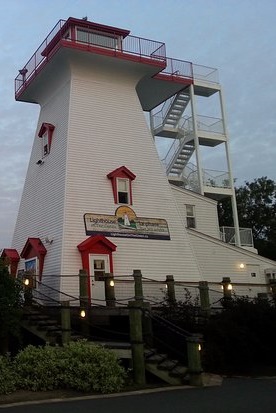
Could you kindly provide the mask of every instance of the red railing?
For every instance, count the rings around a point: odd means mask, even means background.
[[[21,88],[25,85],[28,80],[35,75],[38,70],[46,60],[48,58],[44,55],[42,53],[55,36],[57,36],[66,21],[64,20],[59,20],[58,22],[46,38],[41,44],[23,68],[23,69],[19,70],[19,74],[15,79],[15,95],[17,96]]]
[[[15,95],[16,97],[21,93],[34,77],[38,74],[40,70],[49,59],[51,52],[59,45],[60,39],[71,44],[84,44],[92,47],[94,46],[112,50],[114,52],[114,56],[125,55],[132,55],[156,61],[166,62],[166,57],[165,44],[161,42],[151,40],[133,36],[127,36],[122,42],[120,46],[114,41],[114,45],[108,45],[102,46],[93,42],[93,37],[89,40],[86,41],[76,40],[74,32],[74,38],[69,36],[67,31],[62,28],[67,21],[61,19],[42,43],[27,63],[19,72],[19,73],[15,80]]]
[[[210,82],[218,82],[217,70],[212,68],[208,68],[204,66],[194,65],[190,62],[170,58],[166,58],[166,51],[164,43],[156,41],[128,35],[123,39],[121,44],[118,44],[118,35],[114,33],[114,37],[109,33],[109,40],[114,38],[114,42],[110,41],[103,45],[96,41],[97,33],[87,32],[87,39],[77,39],[77,34],[78,26],[69,26],[68,21],[60,20],[39,47],[24,67],[20,70],[18,75],[15,80],[15,95],[17,98],[20,94],[38,74],[48,60],[52,57],[54,53],[60,47],[61,39],[63,44],[75,46],[76,44],[80,46],[85,45],[91,46],[91,51],[95,52],[95,47],[103,49],[109,49],[113,56],[132,58],[129,56],[137,56],[150,61],[163,63],[165,67],[156,77],[164,78],[175,80],[190,79],[192,83],[193,78],[204,80]]]

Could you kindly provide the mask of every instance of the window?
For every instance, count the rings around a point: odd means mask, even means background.
[[[92,32],[93,31],[88,31],[84,29],[77,29],[77,40],[81,42],[87,43],[103,47],[115,49],[117,46],[117,37],[110,35]]]
[[[129,204],[129,179],[123,179],[119,178],[117,179],[118,197],[118,203],[121,204]]]
[[[50,153],[52,140],[53,132],[55,128],[52,124],[48,123],[43,123],[38,134],[38,137],[41,138],[42,146],[42,158],[46,156]]]
[[[132,173],[129,169],[124,166],[122,166],[107,174],[107,178],[111,180],[113,192],[114,200],[115,204],[123,204],[132,205],[132,182],[136,177],[136,175]]]
[[[186,214],[187,228],[196,228],[195,215],[195,206],[193,205],[186,205]]]
[[[42,139],[42,157],[46,156],[49,152],[49,139],[48,134],[47,132],[43,134]]]

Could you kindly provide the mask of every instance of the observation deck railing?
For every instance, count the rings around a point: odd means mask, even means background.
[[[236,245],[236,241],[235,228],[233,227],[229,227],[223,226],[221,227],[220,228],[220,234],[221,240],[227,243],[234,245]],[[254,247],[253,237],[252,230],[251,228],[239,228],[240,236],[241,246],[248,247]]]
[[[24,67],[20,70],[18,75],[15,80],[15,95],[17,96],[28,82],[30,80],[37,75],[43,64],[49,60],[53,53],[59,45],[61,40],[69,44],[83,44],[100,48],[108,49],[114,52],[114,56],[126,55],[138,56],[162,63],[163,61],[166,66],[166,59],[165,44],[161,42],[128,35],[120,44],[116,41],[117,37],[114,33],[114,42],[110,41],[103,45],[99,43],[96,36],[91,36],[84,39],[70,37],[63,27],[66,22],[65,20],[60,20],[39,47]]]
[[[86,45],[93,47],[109,49],[114,56],[137,56],[161,63],[164,63],[164,68],[160,70],[159,75],[165,76],[169,76],[177,78],[200,79],[206,82],[218,82],[218,73],[217,69],[211,68],[205,66],[195,65],[190,62],[166,57],[165,43],[128,35],[120,43],[114,33],[114,42],[112,36],[103,44],[99,43],[97,35],[84,37],[78,36],[70,37],[68,30],[64,26],[67,21],[63,20],[59,21],[26,64],[19,72],[15,80],[15,95],[17,98],[33,78],[34,79],[47,61],[51,58],[61,45],[61,41],[67,43],[67,45],[73,44]]]

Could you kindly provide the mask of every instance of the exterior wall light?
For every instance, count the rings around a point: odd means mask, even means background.
[[[239,266],[242,270],[243,269],[245,268],[245,264],[244,263],[240,263]]]
[[[81,310],[80,313],[81,318],[85,318],[86,314],[85,310]]]
[[[113,286],[115,285],[114,280],[110,280],[109,284],[111,287],[115,287]]]
[[[201,351],[202,349],[201,344],[198,344],[198,351]]]
[[[231,291],[233,288],[232,284],[230,282],[227,286],[227,290]]]
[[[24,284],[25,286],[29,286],[30,282],[29,278],[25,278],[24,280]]]

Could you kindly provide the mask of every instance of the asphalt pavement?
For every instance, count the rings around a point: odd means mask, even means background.
[[[82,399],[55,401],[40,402],[33,404],[29,403],[11,406],[0,406],[0,413],[47,413],[51,412],[58,413],[82,413],[86,412],[107,413],[187,413],[276,413],[276,378],[261,378],[257,379],[245,378],[228,378],[223,380],[222,386],[198,388],[187,388],[171,390],[166,390],[150,392],[146,391],[138,394],[123,395],[111,395],[98,398],[92,397],[86,397]]]

